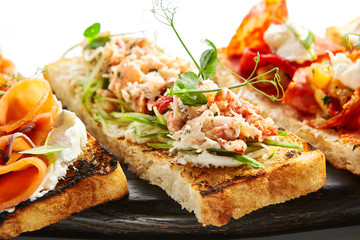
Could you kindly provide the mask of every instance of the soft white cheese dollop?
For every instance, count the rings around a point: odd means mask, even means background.
[[[345,54],[341,53],[338,53],[334,56],[330,51],[329,53],[334,72],[334,78],[339,80],[347,87],[353,90],[356,90],[360,85],[360,63],[359,58],[354,64]]]
[[[267,43],[273,52],[277,55],[289,61],[294,61],[300,63],[313,59],[311,55],[305,48],[302,44],[289,29],[285,24],[271,24],[264,34],[264,38]],[[305,40],[309,34],[309,30],[302,26],[289,21],[285,23],[290,26],[299,36],[300,40]],[[310,51],[314,53],[314,43],[310,47]]]
[[[58,115],[56,119],[55,126],[50,136],[48,144],[49,146],[54,145],[66,147],[66,149],[62,151],[55,154],[56,161],[50,163],[47,175],[39,187],[35,192],[30,198],[31,202],[32,201],[42,196],[52,189],[54,189],[59,180],[60,179],[65,176],[69,165],[71,165],[83,151],[82,149],[86,146],[87,140],[87,134],[85,126],[75,114],[71,112],[66,110],[62,110]]]

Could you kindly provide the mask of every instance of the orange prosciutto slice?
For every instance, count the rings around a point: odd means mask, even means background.
[[[30,133],[31,131],[32,139],[36,145],[41,145],[45,140],[48,133],[51,129],[55,118],[59,108],[59,106],[54,98],[49,84],[47,81],[39,79],[25,79],[17,83],[7,91],[5,95],[0,100],[0,135],[12,132],[21,129]]]
[[[266,30],[267,30],[271,23],[281,23],[288,17],[288,13],[285,0],[265,0],[260,2],[254,6],[243,20],[229,44],[227,48],[227,53],[228,57],[242,55],[243,51],[248,48],[255,52],[259,51],[261,53],[269,53],[271,52],[268,46],[263,37]]]

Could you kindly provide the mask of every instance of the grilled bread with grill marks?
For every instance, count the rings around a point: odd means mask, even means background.
[[[171,154],[163,150],[156,150],[144,144],[136,144],[123,139],[112,138],[105,134],[100,123],[94,121],[81,103],[82,88],[78,83],[77,77],[85,75],[88,71],[88,67],[81,57],[61,60],[46,66],[45,77],[50,83],[57,96],[67,108],[75,112],[85,124],[89,132],[93,135],[112,152],[129,165],[129,169],[152,184],[160,186],[174,199],[180,203],[182,207],[194,212],[199,222],[205,225],[221,226],[227,223],[232,217],[237,219],[253,211],[268,205],[280,203],[313,192],[324,186],[326,177],[324,157],[322,153],[294,135],[290,134],[284,137],[284,141],[301,145],[304,149],[298,150],[279,148],[275,157],[263,161],[265,168],[257,170],[248,166],[217,168],[213,167],[205,168],[194,167],[190,164],[178,164],[175,160],[176,154]]]
[[[108,151],[96,141],[93,137],[88,134],[87,138],[88,142],[86,148],[83,152],[69,169],[65,178],[60,180],[55,189],[32,202],[30,200],[23,202],[15,207],[15,211],[11,212],[4,211],[0,213],[0,239],[9,239],[15,237],[24,232],[33,231],[40,229],[48,225],[52,224],[83,210],[102,203],[121,198],[127,195],[128,191],[126,178],[115,156]]]

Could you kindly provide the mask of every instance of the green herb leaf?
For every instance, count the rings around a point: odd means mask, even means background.
[[[0,96],[5,95],[6,92],[4,91],[0,91]]]
[[[182,74],[181,74],[174,84],[175,88],[176,89],[172,91],[172,94],[175,94],[180,98],[184,105],[191,106],[199,106],[207,104],[207,100],[208,101],[206,97],[203,93],[199,92],[190,92],[187,90],[195,90],[198,88],[199,84],[199,79],[197,75],[195,73],[191,72],[187,72]]]
[[[94,23],[94,24],[87,28],[84,32],[84,36],[87,38],[88,42],[84,49],[96,49],[96,48],[104,46],[106,43],[106,42],[110,41],[110,36],[98,36],[98,35],[100,32],[100,23]]]
[[[100,23],[94,23],[94,24],[88,27],[84,32],[84,36],[89,39],[94,38],[100,33]]]
[[[211,49],[205,50],[201,56],[200,61],[200,73],[199,73],[202,77],[205,80],[215,75],[216,71],[217,59],[217,50],[215,46],[211,41],[207,39],[206,42],[213,48]]]
[[[289,31],[293,33],[296,38],[304,47],[311,56],[313,61],[314,60],[317,59],[317,56],[313,54],[310,50],[311,44],[313,44],[315,42],[315,38],[313,34],[309,30],[309,33],[305,40],[300,39],[299,33],[291,26],[285,21],[284,20],[284,24],[289,30]]]
[[[332,98],[328,96],[324,96],[324,98],[322,98],[324,105],[331,103],[333,100]]]
[[[27,150],[19,152],[21,154],[29,154],[40,155],[47,154],[51,153],[60,152],[66,149],[66,147],[58,146],[44,146],[46,145],[38,147],[32,148],[31,148]]]
[[[182,74],[181,74],[174,84],[175,88],[175,90],[182,90],[197,89],[199,85],[199,79],[197,75],[193,72],[187,72]]]
[[[196,106],[201,106],[207,104],[208,100],[204,94],[197,92],[193,93],[187,93],[179,94],[181,93],[176,94],[181,100],[182,101],[184,105],[198,107]]]
[[[85,47],[85,49],[96,49],[96,48],[104,46],[106,43],[106,42],[110,41],[110,36],[100,36],[98,37],[97,37],[89,41],[89,42]]]
[[[310,49],[312,43],[313,44],[315,42],[315,38],[313,34],[314,33],[309,32],[308,36],[307,37],[303,42],[303,46],[307,49]]]

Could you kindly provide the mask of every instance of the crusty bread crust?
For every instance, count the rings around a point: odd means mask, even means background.
[[[325,163],[323,154],[295,136],[290,134],[286,140],[304,145],[304,150],[300,151],[285,149],[279,150],[276,158],[264,163],[266,167],[257,171],[247,166],[232,168],[200,168],[194,167],[189,164],[183,165],[174,162],[174,157],[165,151],[155,150],[145,145],[131,143],[123,139],[114,139],[104,134],[99,123],[94,122],[81,103],[81,88],[74,80],[74,76],[86,72],[86,65],[79,59],[62,60],[47,66],[45,78],[49,81],[57,96],[65,106],[76,113],[84,122],[91,133],[111,151],[122,159],[129,165],[129,169],[152,184],[160,186],[174,199],[189,211],[193,211],[200,222],[206,225],[222,226],[228,222],[232,217],[237,219],[252,211],[271,204],[280,203],[306,194],[317,190],[325,184]]]
[[[123,197],[128,194],[128,189],[125,175],[118,162],[117,167],[109,173],[105,172],[102,174],[95,174],[89,177],[80,179],[75,185],[67,188],[57,194],[32,203],[27,204],[23,207],[16,208],[14,212],[8,215],[5,220],[0,226],[0,239],[9,239],[17,236],[23,232],[38,230],[46,226],[59,221],[76,213],[93,206]],[[93,159],[100,152],[104,152],[98,143],[88,134],[88,147],[78,159]],[[102,154],[103,160],[108,160],[115,156]]]
[[[317,129],[313,128],[301,121],[300,113],[296,109],[289,105],[281,104],[272,101],[268,98],[248,88],[240,88],[238,94],[245,99],[257,106],[261,111],[263,116],[272,118],[278,126],[282,127],[287,130],[292,132],[322,151],[325,155],[327,161],[337,168],[349,170],[352,173],[360,175],[360,148],[356,145],[344,143],[340,140],[337,131],[330,129]],[[214,79],[221,87],[228,86],[236,83],[237,81],[233,75],[218,66],[217,72],[218,72]],[[230,66],[230,64],[225,56],[224,49],[220,49],[218,52],[218,57],[223,64]]]

